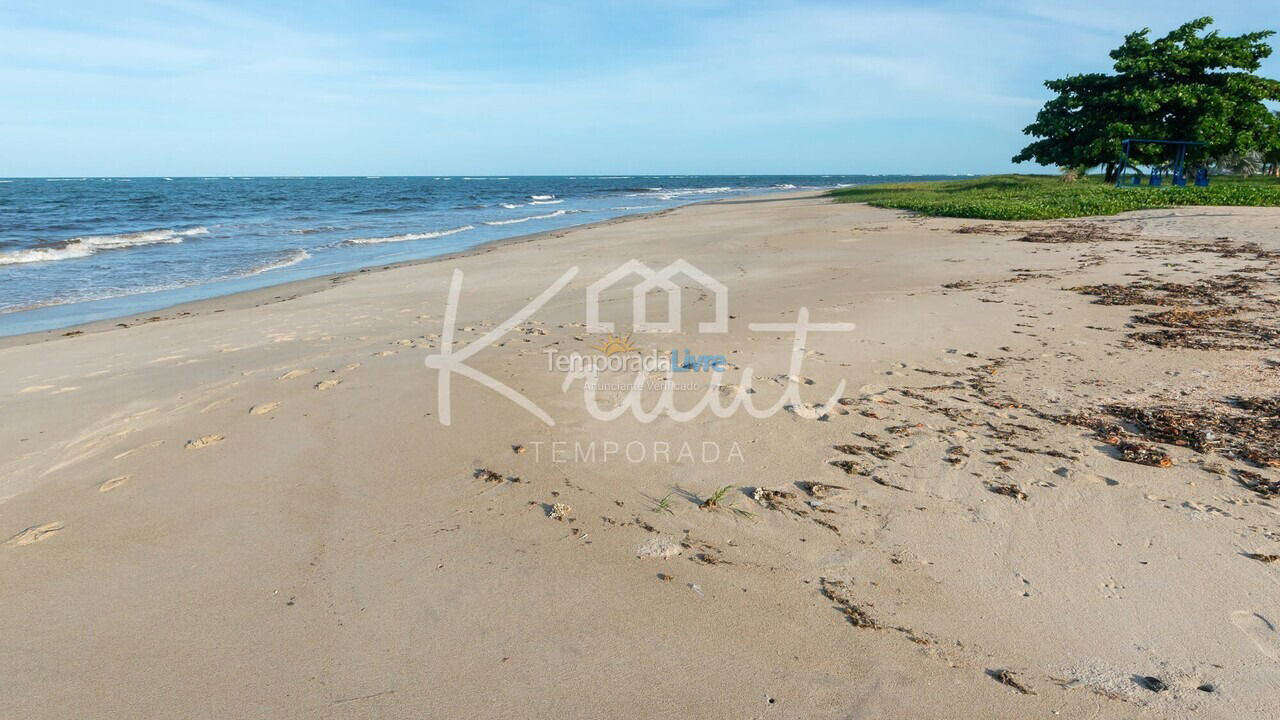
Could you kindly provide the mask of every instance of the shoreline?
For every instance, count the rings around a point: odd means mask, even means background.
[[[449,261],[489,252],[508,245],[530,242],[568,232],[661,216],[689,206],[736,201],[750,201],[779,197],[803,197],[812,195],[814,191],[793,191],[744,196],[740,198],[696,201],[647,213],[629,214],[592,222],[487,241],[467,249],[431,257],[406,260],[296,280],[196,300],[177,303],[138,313],[127,313],[97,320],[67,325],[52,329],[17,333],[0,337],[0,348],[29,345],[54,339],[121,329],[120,324],[125,322],[128,328],[141,324],[266,304],[263,299],[277,303],[320,291],[334,283],[372,272],[380,272],[429,263]],[[826,190],[819,190],[816,196],[825,196]],[[279,298],[282,291],[290,297]]]

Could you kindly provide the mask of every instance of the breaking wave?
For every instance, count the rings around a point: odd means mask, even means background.
[[[505,220],[485,221],[484,225],[497,226],[521,223],[531,220],[545,219],[564,215],[568,212],[562,209],[546,214],[529,216]]]
[[[101,251],[157,244],[172,244],[181,243],[185,237],[208,234],[207,227],[194,227],[185,230],[163,229],[152,230],[130,233],[72,238],[55,246],[31,248],[0,253],[0,265],[7,265],[54,261],[87,257]]]
[[[361,238],[346,240],[347,244],[375,244],[421,240],[441,237],[475,229],[471,224],[446,230],[418,233],[408,233],[385,237]]]
[[[281,259],[247,271],[241,274],[240,277],[249,277],[259,275],[267,272],[284,268],[297,264],[311,258],[311,254],[305,250],[298,249],[288,256]]]

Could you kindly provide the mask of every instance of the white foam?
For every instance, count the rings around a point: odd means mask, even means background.
[[[0,265],[5,265],[55,261],[87,257],[101,250],[108,250],[147,245],[181,243],[184,237],[208,234],[207,227],[195,227],[183,230],[162,229],[120,234],[99,236],[88,236],[73,238],[56,246],[18,250],[0,254]]]
[[[93,254],[94,250],[90,247],[76,245],[72,246],[45,248],[37,248],[0,253],[0,265],[6,265],[53,261],[85,257]]]
[[[305,250],[299,249],[287,257],[277,261],[248,271],[242,274],[241,277],[249,277],[295,265],[313,257]]]
[[[82,244],[101,249],[113,249],[140,245],[181,243],[183,238],[192,236],[205,235],[209,233],[208,229],[201,226],[180,230],[162,229],[110,235],[78,237],[68,241],[67,244]]]
[[[550,200],[555,198],[555,195],[530,195],[530,200]]]
[[[533,200],[529,203],[532,205],[540,205],[559,204],[565,201],[559,199],[552,200]]]
[[[501,206],[508,209],[513,209],[524,206],[523,204],[515,203],[501,203]]]
[[[496,226],[513,224],[526,222],[532,220],[545,219],[560,216],[566,214],[566,210],[561,209],[547,214],[530,216],[505,220],[488,221],[484,222],[485,225]]]
[[[409,233],[385,237],[361,238],[346,240],[350,244],[374,244],[420,240],[441,237],[474,229],[472,224],[446,230],[421,233]]]

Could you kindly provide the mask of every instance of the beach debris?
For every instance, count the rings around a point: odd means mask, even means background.
[[[695,583],[691,583],[687,586],[700,597],[704,597],[704,593],[702,587]]]
[[[821,593],[828,599],[835,603],[837,608],[853,626],[868,629],[881,629],[883,626],[871,617],[869,613],[852,599],[848,585],[843,580],[836,580],[823,577],[820,581]]]
[[[855,461],[846,459],[829,460],[829,464],[840,469],[849,475],[854,475],[869,476],[871,472]]]
[[[547,512],[547,516],[552,519],[559,521],[563,521],[573,509],[567,504],[557,502],[551,505]]]
[[[321,381],[315,384],[314,389],[321,391],[325,391],[333,388],[340,384],[343,381],[336,379],[327,380]]]
[[[1013,240],[1019,242],[1054,244],[1065,243],[1085,243],[1105,241],[1123,241],[1134,240],[1135,236],[1114,233],[1107,228],[1099,225],[1079,224],[1072,224],[1056,228],[1032,231]]]
[[[506,479],[502,474],[485,468],[476,468],[473,472],[473,478],[480,479],[490,482],[501,483]]]
[[[950,464],[957,465],[962,463],[964,459],[970,457],[970,452],[964,445],[954,445],[948,448],[944,461]]]
[[[795,494],[787,491],[770,489],[760,487],[756,487],[751,495],[753,499],[768,509],[773,510],[782,510],[789,500],[794,499]]]
[[[656,577],[662,581],[669,583],[675,580],[675,576],[667,573],[658,573]]]
[[[882,486],[906,492],[912,492],[911,490],[905,487],[888,481],[878,476],[872,476],[870,480]]]
[[[1197,690],[1208,693],[1212,693],[1216,691],[1216,686],[1211,683],[1204,683],[1198,686],[1197,685]]]
[[[1152,445],[1121,441],[1115,444],[1121,455],[1122,460],[1133,463],[1162,468],[1172,467],[1174,463],[1172,457]]]
[[[829,410],[825,405],[803,402],[796,404],[788,404],[784,406],[784,409],[802,419],[824,421],[829,420]]]
[[[1161,692],[1168,689],[1168,685],[1161,679],[1153,676],[1139,676],[1134,679],[1139,685],[1153,692]]]
[[[65,524],[61,522],[52,522],[41,525],[30,527],[11,537],[3,543],[3,547],[13,547],[29,545],[43,540],[49,536],[65,528]]]
[[[1260,473],[1241,469],[1236,469],[1236,479],[1241,485],[1263,497],[1280,497],[1280,480],[1268,479]]]
[[[1004,233],[1017,232],[1016,228],[990,223],[973,225],[962,225],[952,230],[953,233],[960,234],[1000,234]]]
[[[814,481],[799,483],[799,486],[811,496],[817,498],[824,498],[848,489],[844,486],[832,485]]]
[[[713,552],[700,552],[694,554],[691,559],[699,563],[706,565],[731,564],[724,560],[718,555]]]
[[[511,446],[513,453],[518,454],[526,454],[527,450],[524,445],[517,444]]]
[[[666,538],[660,537],[649,537],[636,548],[636,557],[646,559],[664,559],[679,555],[683,551],[680,545]]]
[[[838,535],[841,535],[839,528],[835,525],[829,522],[816,518],[811,518],[815,523],[833,532]]]
[[[1027,695],[1032,695],[1036,694],[1031,688],[1021,681],[1013,671],[1006,669],[988,671],[989,675],[998,682],[1012,688],[1022,694]]]
[[[212,434],[201,437],[197,439],[189,440],[184,447],[189,450],[207,447],[222,441],[226,438],[221,435]]]
[[[1201,453],[1218,452],[1260,467],[1280,467],[1280,417],[1273,416],[1275,398],[1253,398],[1227,397],[1223,405],[1246,411],[1242,413],[1227,412],[1223,407],[1187,408],[1160,406],[1145,408],[1116,404],[1106,405],[1101,408],[1103,412],[1126,421],[1135,428],[1132,434],[1121,425],[1107,422],[1103,417],[1080,413],[1044,417],[1058,423],[1092,428],[1104,442],[1119,447],[1123,455],[1125,445],[1135,445],[1128,437],[1136,436],[1142,439],[1186,447]],[[1173,460],[1161,452],[1146,453],[1131,447],[1132,460],[1167,468]],[[1264,494],[1270,481],[1263,480],[1262,490]],[[1206,470],[1213,472],[1216,466],[1206,466]]]
[[[1015,484],[998,482],[988,482],[987,487],[990,492],[1010,497],[1019,500],[1028,500],[1028,494]]]
[[[1244,553],[1244,557],[1268,564],[1280,561],[1280,555],[1272,554],[1250,553]]]

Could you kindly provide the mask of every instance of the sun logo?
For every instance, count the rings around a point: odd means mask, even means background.
[[[639,350],[631,342],[631,334],[624,337],[610,333],[600,344],[591,346],[607,356]]]

